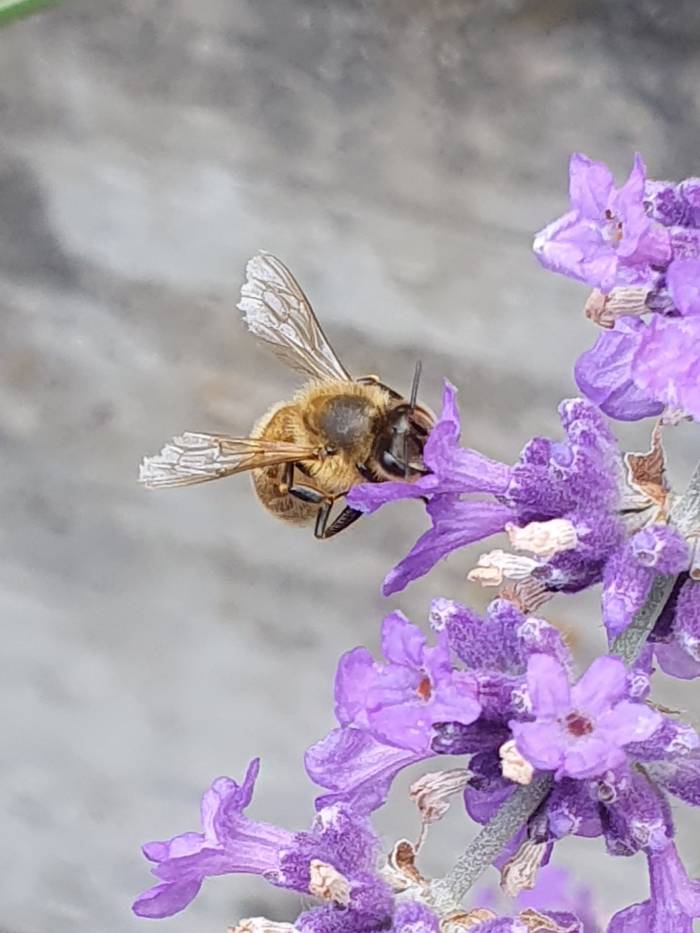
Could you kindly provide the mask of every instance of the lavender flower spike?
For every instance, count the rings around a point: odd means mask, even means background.
[[[620,452],[601,414],[589,403],[579,398],[562,402],[559,413],[567,437],[564,443],[538,437],[527,443],[514,467],[510,467],[459,447],[459,422],[454,389],[448,382],[445,387],[442,413],[426,444],[426,461],[433,472],[414,483],[361,484],[349,492],[349,504],[364,511],[373,511],[385,502],[418,495],[425,499],[432,527],[420,537],[406,557],[386,576],[382,590],[386,596],[404,588],[408,583],[429,571],[439,560],[451,552],[506,529],[517,538],[528,538],[526,526],[557,519],[570,530],[564,541],[537,560],[529,559],[537,579],[549,589],[574,592],[599,580],[605,560],[625,535],[617,510],[620,493],[617,482],[621,464]],[[491,498],[474,499],[476,492]]]
[[[627,673],[624,664],[617,659],[605,656],[596,659],[575,685],[570,685],[565,670],[558,661],[548,655],[534,655],[529,658],[527,676],[529,694],[535,721],[510,723],[519,752],[537,769],[554,771],[557,779],[567,776],[578,779],[594,777],[621,765],[626,761],[625,746],[629,743],[647,740],[663,722],[660,714],[645,705],[627,700]]]

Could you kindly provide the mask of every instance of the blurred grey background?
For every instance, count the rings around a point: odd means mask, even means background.
[[[309,823],[314,793],[302,770],[302,752],[332,725],[332,678],[339,653],[360,643],[376,647],[380,618],[395,606],[424,621],[430,597],[441,593],[485,605],[486,595],[463,580],[475,554],[459,554],[391,602],[379,597],[380,580],[426,525],[419,505],[389,508],[326,544],[261,512],[244,477],[178,492],[148,493],[136,485],[137,462],[183,428],[244,433],[260,413],[293,390],[295,380],[246,334],[235,308],[246,259],[260,247],[276,252],[294,269],[351,372],[377,372],[400,389],[408,387],[415,358],[424,359],[423,398],[437,408],[443,375],[459,385],[467,441],[510,462],[531,434],[557,432],[556,403],[574,392],[571,363],[595,335],[581,312],[586,288],[541,271],[530,252],[531,234],[566,208],[567,160],[573,149],[607,160],[622,179],[639,149],[654,176],[676,178],[700,172],[700,5],[694,0],[579,0],[384,0],[196,0],[75,0],[0,31],[0,367],[2,688],[0,926],[7,933],[119,933],[148,927],[129,913],[132,896],[150,884],[140,842],[198,828],[198,796],[216,774],[240,777],[249,758],[262,755],[263,767],[252,814],[300,829]],[[168,931],[221,931],[243,914],[293,918],[297,899],[245,877],[212,879],[189,912],[161,924]],[[562,843],[558,859],[592,882],[605,912],[646,895],[643,861],[605,858],[601,841]],[[546,614],[572,632],[583,663],[602,645],[596,593],[551,603]],[[444,871],[474,830],[455,808],[428,846],[426,868]],[[416,832],[415,816],[402,801],[408,775],[377,822],[388,841]],[[681,484],[698,454],[697,434],[686,424],[671,439],[673,474]],[[697,838],[684,814],[678,831],[690,867],[700,874]],[[688,708],[697,689],[659,684],[657,698]],[[618,429],[626,445],[644,448],[649,424]]]

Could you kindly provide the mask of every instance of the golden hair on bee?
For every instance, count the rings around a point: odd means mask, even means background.
[[[353,379],[337,358],[299,284],[280,260],[264,252],[250,259],[239,305],[248,328],[257,339],[269,345],[281,360],[306,376],[309,381],[288,401],[275,404],[257,421],[248,437],[187,433],[173,439],[157,456],[143,459],[139,480],[150,488],[191,485],[251,470],[254,489],[262,505],[274,516],[294,524],[314,524],[316,537],[329,538],[348,527],[362,514],[346,505],[332,521],[331,509],[356,483],[395,480],[412,481],[426,472],[422,457],[424,443],[435,421],[432,412],[417,403],[420,363],[417,367],[409,400],[371,375]]]

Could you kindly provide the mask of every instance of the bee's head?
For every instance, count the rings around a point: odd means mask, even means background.
[[[435,417],[429,409],[417,403],[417,395],[421,366],[420,361],[415,369],[410,401],[397,404],[384,417],[381,428],[378,432],[374,453],[375,462],[390,479],[402,479],[410,481],[429,472],[423,461],[423,449],[428,436],[435,422]]]

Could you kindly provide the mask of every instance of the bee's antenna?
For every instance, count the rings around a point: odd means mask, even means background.
[[[422,368],[422,361],[418,360],[415,367],[410,398],[410,405],[411,409],[415,408],[417,400],[418,391]]]
[[[415,367],[411,390],[409,405],[412,412],[415,407],[417,400],[418,391],[422,368],[422,361],[418,360]],[[404,477],[407,479],[409,475],[408,450],[408,431],[404,432],[403,445]]]

